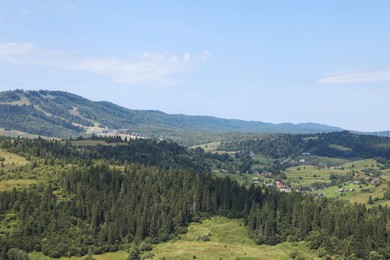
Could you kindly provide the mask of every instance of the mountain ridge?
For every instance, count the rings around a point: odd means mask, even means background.
[[[75,94],[63,91],[34,90],[14,90],[0,92],[0,127],[24,131],[33,134],[37,134],[63,138],[83,134],[89,127],[95,127],[115,129],[125,129],[155,137],[163,136],[170,137],[187,135],[192,132],[216,132],[227,133],[231,132],[260,133],[308,133],[342,131],[342,128],[313,123],[302,123],[298,124],[286,123],[275,124],[258,121],[248,121],[237,119],[227,119],[210,116],[175,114],[170,114],[157,110],[136,110],[123,107],[108,101],[93,101]]]

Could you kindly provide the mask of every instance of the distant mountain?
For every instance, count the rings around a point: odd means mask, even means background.
[[[184,137],[196,132],[240,132],[269,133],[273,132],[284,133],[308,133],[338,131],[342,130],[341,128],[312,123],[298,124],[285,123],[279,124],[274,124],[255,121],[248,121],[233,119],[224,119],[208,116],[191,116],[179,114],[167,114],[160,111],[150,110],[131,110],[106,101],[95,102],[71,93],[59,91],[32,91],[17,90],[0,92],[0,128],[10,129],[23,131],[28,133],[56,137],[66,137],[77,136],[92,128],[128,129],[130,131],[155,137]]]

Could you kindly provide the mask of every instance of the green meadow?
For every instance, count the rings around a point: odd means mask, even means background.
[[[315,259],[315,255],[311,250],[307,248],[304,242],[294,244],[286,242],[274,246],[262,245],[256,245],[248,236],[247,229],[242,224],[242,220],[236,219],[228,219],[224,217],[213,217],[200,223],[192,223],[188,228],[188,233],[184,235],[178,240],[161,243],[157,245],[149,252],[144,253],[144,257],[149,257],[148,259],[184,259],[277,259],[290,259],[290,254],[298,251],[300,255],[306,258]],[[209,241],[202,241],[201,237],[208,237]]]
[[[314,252],[308,248],[305,242],[293,243],[286,242],[278,244],[274,246],[264,245],[256,245],[248,236],[247,229],[242,224],[242,220],[238,219],[230,219],[223,217],[214,217],[204,220],[202,223],[191,223],[188,228],[188,233],[174,240],[154,245],[151,251],[144,252],[141,256],[141,259],[225,259],[257,259],[261,260],[284,259],[291,259],[290,255],[294,254],[298,254],[306,259],[318,259]],[[92,256],[97,260],[107,260],[111,259],[124,260],[128,258],[128,251],[121,251]],[[29,254],[31,260],[49,260],[54,259],[37,252],[33,252]],[[62,260],[73,260],[86,258],[85,257],[59,258]],[[200,237],[208,237],[209,241],[202,241]]]
[[[27,163],[27,160],[24,158],[16,154],[12,153],[9,152],[3,149],[0,149],[0,158],[3,158],[3,161],[0,162],[2,162],[4,166],[19,165],[23,165]]]

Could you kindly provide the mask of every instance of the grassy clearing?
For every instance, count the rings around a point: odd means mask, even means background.
[[[253,175],[244,173],[225,173],[217,172],[212,174],[216,175],[214,176],[225,178],[225,177],[229,177],[231,180],[235,180],[238,183],[242,185],[249,185],[253,183],[252,176],[253,178]],[[262,180],[261,181],[259,176],[260,183]]]
[[[252,158],[252,159],[254,162],[253,166],[252,164],[253,169],[262,169],[266,166],[272,166],[274,159],[267,157],[266,157],[262,155],[254,155]]]
[[[28,98],[23,95],[21,95],[20,98],[20,100],[8,102],[0,102],[0,104],[5,104],[16,105],[20,106],[25,105],[29,105],[31,104]]]
[[[28,162],[25,158],[13,153],[11,153],[3,149],[0,149],[0,157],[4,158],[4,160],[3,162],[5,166],[10,165],[23,165],[27,163]]]
[[[234,219],[229,219],[222,217],[214,217],[199,223],[192,223],[188,228],[188,233],[182,236],[180,240],[164,242],[154,246],[152,251],[143,253],[144,259],[161,259],[164,257],[167,259],[195,259],[257,259],[261,260],[284,259],[290,259],[289,254],[294,251],[298,252],[307,259],[318,259],[314,253],[307,247],[305,242],[301,242],[293,244],[286,242],[274,246],[262,245],[257,245],[248,237],[246,228],[242,224],[242,220]],[[124,260],[128,258],[128,251],[119,251],[117,252],[107,253],[100,255],[94,255],[93,257],[98,260],[107,260],[111,259]],[[33,252],[29,254],[31,260],[51,260],[52,258],[45,256],[40,252]],[[198,236],[209,235],[210,241],[205,242],[199,241]],[[73,260],[86,258],[85,257],[58,258],[62,260]]]
[[[380,170],[383,165],[377,163],[375,159],[366,159],[362,160],[346,162],[337,164],[341,168],[334,168],[320,167],[309,165],[304,165],[288,168],[286,174],[288,181],[293,186],[309,187],[315,182],[321,182],[330,183],[330,174],[342,175],[353,172],[354,176],[352,180],[354,182],[370,177],[371,180],[376,177],[372,174],[368,174],[365,170],[370,169],[378,172],[380,171],[382,180],[380,185],[360,183],[356,184],[345,182],[340,185],[318,190],[311,192],[314,194],[322,194],[327,197],[340,199],[341,200],[347,200],[352,203],[360,203],[365,204],[369,207],[379,205],[390,205],[390,201],[383,200],[383,197],[386,190],[387,184],[390,180],[390,169]],[[375,204],[369,205],[368,202],[370,195]],[[344,189],[343,193],[338,189]]]
[[[9,191],[13,189],[13,188],[20,189],[26,188],[33,184],[35,184],[39,182],[36,180],[30,180],[22,179],[20,180],[0,180],[0,192],[3,191]]]
[[[313,156],[303,156],[299,159],[305,159],[306,163],[307,164],[314,165],[318,164],[320,166],[326,167],[329,165],[341,165],[349,162],[349,160],[337,158],[331,158],[327,157],[315,156],[311,155]]]
[[[352,151],[352,149],[348,147],[347,147],[340,145],[332,144],[328,146],[331,148],[336,150],[345,151],[343,152],[348,151]]]
[[[299,166],[291,167],[286,170],[286,175],[288,179],[289,179],[291,183],[298,184],[302,186],[309,186],[315,182],[324,182],[329,183],[331,178],[329,178],[331,174],[345,174],[349,171],[345,170],[336,169],[332,169],[310,165],[303,165]]]
[[[371,158],[371,159],[360,160],[347,163],[342,166],[345,168],[357,170],[362,170],[366,168],[369,168],[378,169],[378,164],[375,159]]]
[[[18,137],[27,138],[37,138],[40,136],[32,134],[31,134],[17,130],[5,130],[4,128],[0,128],[0,136]],[[57,139],[52,137],[41,136],[41,138],[50,139]]]
[[[209,143],[197,145],[190,147],[192,149],[198,148],[202,148],[205,152],[209,152],[216,151],[218,148],[220,144],[220,142],[211,142]]]
[[[306,247],[304,242],[293,245],[289,243],[283,243],[273,246],[261,245],[257,245],[248,237],[246,228],[242,224],[242,220],[233,219],[229,219],[222,217],[214,217],[199,223],[194,223],[189,226],[189,231],[179,240],[173,242],[171,241],[159,244],[154,247],[152,251],[144,254],[152,256],[150,259],[160,259],[164,258],[169,259],[204,259],[289,259],[289,254],[296,250],[306,257],[315,259],[315,255]],[[206,242],[198,241],[198,236],[208,235],[211,240]]]
[[[334,186],[321,190],[314,191],[313,193],[316,194],[322,193],[324,196],[332,198],[337,198],[341,200],[347,200],[352,203],[357,203],[366,204],[367,207],[372,205],[367,204],[370,196],[374,199],[376,198],[381,199],[374,202],[372,206],[383,205],[381,206],[390,205],[390,201],[382,200],[385,192],[385,185],[376,186],[372,184],[366,185],[362,185],[360,189],[359,185],[351,184],[342,186],[342,189],[344,189],[344,192],[340,192],[338,186]],[[371,191],[369,192],[362,192],[363,189]],[[350,191],[350,189],[354,189],[354,191]]]

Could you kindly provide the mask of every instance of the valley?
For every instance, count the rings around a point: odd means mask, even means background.
[[[308,140],[316,139],[311,135],[285,135],[261,135],[253,139],[251,134],[240,143],[230,138],[187,148],[170,141],[147,139],[123,139],[119,136],[81,138],[65,140],[37,138],[33,139],[0,137],[0,158],[2,162],[0,172],[0,239],[3,256],[10,254],[27,255],[32,259],[45,259],[68,257],[62,259],[78,259],[89,256],[98,259],[185,259],[192,258],[205,259],[209,256],[225,259],[310,259],[358,255],[361,259],[373,252],[386,255],[388,207],[390,203],[389,188],[390,173],[389,160],[384,157],[369,157],[369,152],[376,156],[381,152],[387,157],[386,144],[388,139],[355,135],[349,132],[331,133],[332,143],[324,147],[322,142],[310,144],[310,150],[297,149]],[[380,246],[356,244],[346,244],[349,239],[359,240],[358,235],[362,232]],[[337,149],[349,138],[354,138],[356,143],[365,142],[365,150],[356,150],[352,144],[348,149]],[[359,230],[343,224],[345,219],[360,226]],[[315,140],[328,140],[327,134],[322,134]],[[358,212],[366,217],[359,220],[353,216]],[[323,156],[324,152],[338,154],[333,157]],[[369,221],[374,214],[381,221]],[[294,150],[290,150],[290,141],[295,143]],[[273,157],[270,153],[282,156]]]
[[[389,248],[390,233],[388,229],[390,198],[390,138],[346,131],[298,133],[244,132],[258,123],[238,121],[224,121],[225,127],[218,126],[222,119],[203,117],[172,116],[156,111],[133,111],[105,102],[93,102],[68,93],[41,91],[13,91],[1,95],[3,127],[0,145],[0,259],[210,259],[366,259],[373,256],[390,257]],[[21,124],[24,119],[30,124]]]

